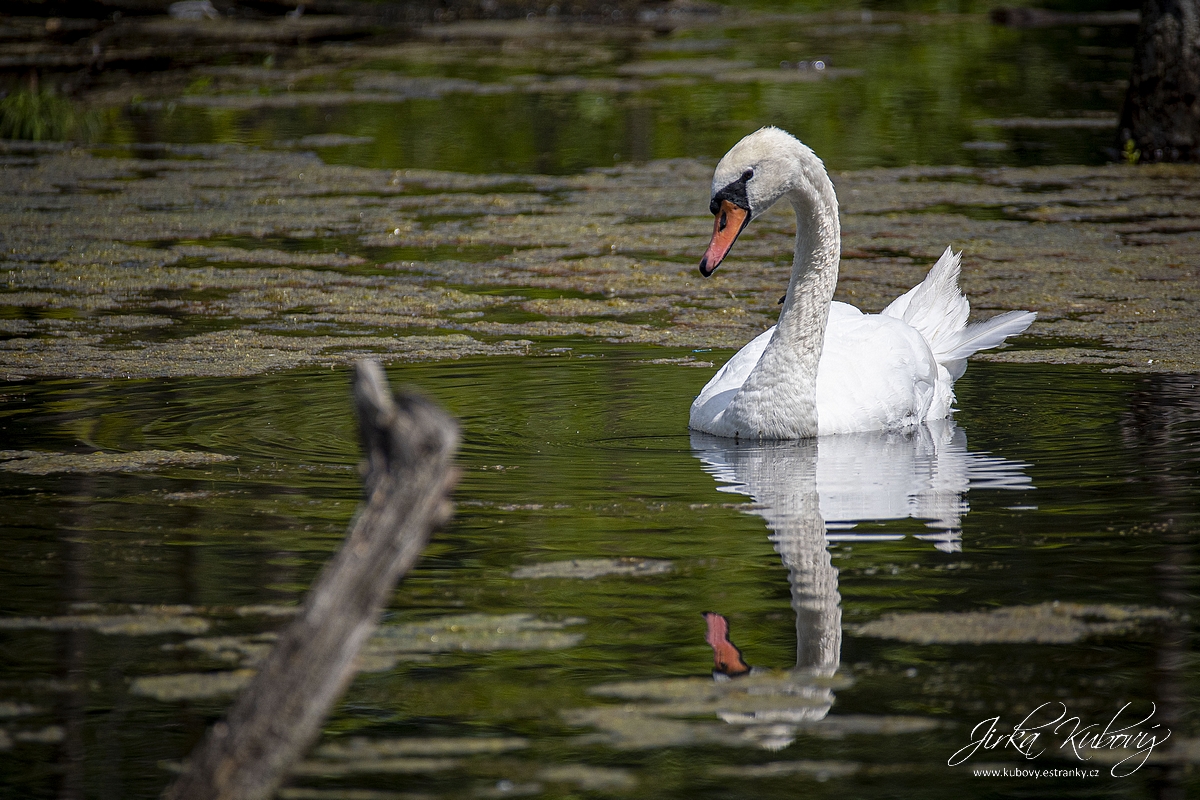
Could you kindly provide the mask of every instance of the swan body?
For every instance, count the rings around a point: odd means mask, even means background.
[[[719,162],[713,178],[711,208],[715,216],[713,239],[699,267],[706,277],[717,267],[747,224],[780,199],[786,198],[796,210],[797,230],[792,273],[778,323],[746,345],[718,371],[692,404],[689,427],[700,432],[741,439],[798,439],[821,435],[904,428],[950,415],[954,403],[953,382],[965,372],[967,358],[977,351],[1001,345],[1005,339],[1026,329],[1037,316],[1031,312],[1011,311],[980,323],[968,325],[969,303],[958,287],[960,256],[948,247],[924,280],[877,314],[867,314],[847,304],[833,301],[840,256],[840,228],[836,195],[822,162],[810,149],[779,128],[764,128],[744,138]]]

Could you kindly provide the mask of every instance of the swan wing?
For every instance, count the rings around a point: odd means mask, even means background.
[[[817,406],[820,435],[907,427],[927,419],[931,408],[944,406],[948,409],[952,393],[929,345],[918,330],[895,317],[863,314],[845,304],[833,303],[817,374]]]

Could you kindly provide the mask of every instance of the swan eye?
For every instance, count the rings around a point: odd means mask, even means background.
[[[754,175],[754,169],[747,169],[743,174],[740,179],[744,182],[750,180]]]
[[[720,218],[719,225],[719,230],[723,231],[727,226],[727,213],[723,211]]]

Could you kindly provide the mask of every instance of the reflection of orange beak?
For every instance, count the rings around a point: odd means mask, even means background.
[[[712,647],[714,656],[714,671],[730,677],[739,677],[750,672],[751,668],[744,660],[740,651],[729,638],[729,627],[727,618],[722,615],[711,612],[704,612],[703,616],[707,624],[706,641]]]
[[[701,273],[706,277],[710,276],[724,259],[741,232],[749,221],[750,215],[748,210],[742,208],[727,200],[721,200],[715,218],[712,238],[699,267]]]

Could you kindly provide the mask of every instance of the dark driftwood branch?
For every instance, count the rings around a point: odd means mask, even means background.
[[[427,401],[407,394],[393,398],[379,364],[365,360],[356,366],[354,393],[366,459],[366,498],[340,550],[320,573],[296,620],[285,630],[250,684],[237,699],[224,720],[214,725],[186,762],[181,776],[164,794],[172,800],[246,800],[271,797],[291,767],[315,739],[326,716],[357,672],[357,655],[374,630],[379,614],[398,580],[413,566],[433,529],[452,513],[447,496],[458,476],[451,462],[458,438],[457,426],[449,416]]]

